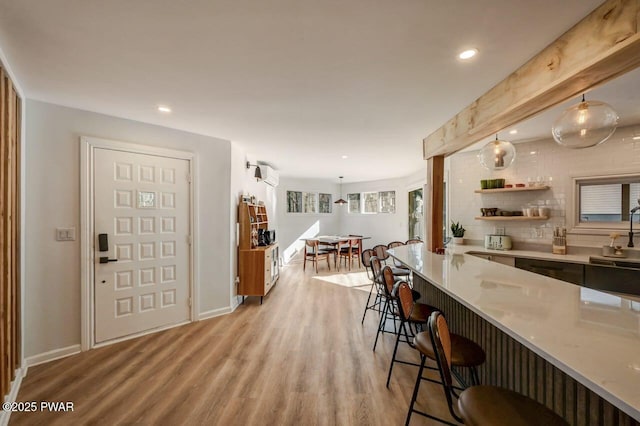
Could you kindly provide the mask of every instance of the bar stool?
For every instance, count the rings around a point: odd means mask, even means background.
[[[398,347],[401,340],[413,347],[415,346],[411,340],[415,333],[411,329],[411,325],[414,325],[417,333],[417,327],[426,324],[429,316],[438,309],[428,304],[414,302],[411,288],[407,282],[402,281],[396,284],[395,291],[398,306],[397,315],[400,319],[400,329],[397,335],[393,353],[389,368],[386,386],[388,389],[392,373],[393,366],[396,362],[409,365],[419,366],[421,364],[396,359]],[[404,340],[400,339],[403,332],[404,334]],[[411,337],[408,333],[411,332]]]
[[[394,268],[398,268],[394,272],[394,274],[402,277],[407,276],[410,280],[411,273],[410,269],[395,259],[393,259]],[[395,241],[388,244],[387,248],[390,249],[397,247],[405,246],[405,243],[399,241]]]
[[[431,341],[430,347],[435,349],[435,355],[450,413],[455,420],[470,425],[484,426],[488,425],[533,426],[541,425],[550,426],[564,426],[569,425],[564,419],[542,404],[516,392],[503,388],[492,386],[473,386],[463,390],[459,396],[455,394],[451,372],[451,367],[453,363],[453,335],[449,331],[447,323],[441,312],[433,312],[429,318],[428,323],[428,332],[419,333],[414,340],[415,347],[421,352],[422,360],[405,424],[408,426],[413,412],[450,425],[455,425],[448,421],[414,409],[426,358],[430,354],[423,352],[423,348],[417,338],[422,335]],[[453,396],[459,397],[457,405],[459,416],[455,411],[453,404]]]
[[[385,332],[385,328],[386,322],[389,318],[393,319],[394,329],[395,334],[399,333],[399,332],[396,326],[397,300],[394,294],[394,288],[397,283],[390,267],[385,265],[380,274],[381,280],[381,289],[383,293],[384,305],[381,313],[376,336],[373,348],[374,352],[376,348],[378,339],[380,334]],[[373,257],[372,260],[372,265],[374,264],[374,260],[379,264],[381,264],[377,257]]]
[[[376,282],[375,276],[372,270],[372,264],[373,252],[371,249],[367,249],[362,252],[361,257],[362,264],[364,265],[368,277],[372,283],[363,314],[361,323],[363,324],[368,310],[373,310],[381,313],[382,298],[383,296],[379,282]],[[370,300],[375,287],[376,293],[374,301],[371,305]],[[377,261],[377,270],[381,270],[379,261]]]

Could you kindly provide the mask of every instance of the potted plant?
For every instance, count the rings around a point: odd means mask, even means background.
[[[455,224],[452,220],[451,227],[451,228],[453,239],[454,244],[461,245],[465,244],[464,243],[464,238],[465,228],[461,226],[459,222],[455,222]]]

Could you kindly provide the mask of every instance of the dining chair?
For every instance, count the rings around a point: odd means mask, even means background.
[[[428,330],[417,335],[414,340],[414,344],[421,354],[421,362],[406,420],[404,425],[409,425],[412,413],[416,413],[449,425],[456,424],[417,409],[415,405],[421,380],[433,380],[422,377],[426,358],[433,355],[436,361],[450,414],[458,422],[471,425],[488,425],[533,426],[539,425],[552,426],[568,426],[565,420],[543,404],[511,390],[495,386],[478,385],[465,388],[459,395],[454,391],[459,388],[453,385],[451,369],[454,365],[455,355],[453,334],[449,332],[447,321],[441,312],[435,312],[430,315],[427,326]],[[428,339],[430,343],[429,348],[424,348],[419,339]],[[457,398],[457,407],[454,407],[453,398]]]
[[[362,265],[360,261],[361,240],[357,238],[353,238],[348,240],[345,245],[340,246],[338,253],[340,259],[338,263],[340,265],[343,259],[345,262],[345,267],[348,263],[349,270],[351,270],[353,259],[357,257],[359,269]]]
[[[306,265],[307,261],[311,261],[315,266],[316,273],[318,273],[318,260],[326,259],[328,268],[330,271],[330,256],[331,252],[323,249],[319,248],[319,240],[305,240],[304,261],[303,267],[303,271],[307,270],[306,269]]]
[[[410,239],[405,242],[406,245],[414,244],[423,243],[423,241],[419,239]]]

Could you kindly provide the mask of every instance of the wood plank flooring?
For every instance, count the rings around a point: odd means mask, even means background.
[[[39,412],[31,413],[13,413],[10,420],[11,425],[127,424],[290,425],[400,425],[404,423],[418,367],[396,364],[389,389],[384,386],[396,336],[385,334],[380,340],[375,353],[372,349],[378,318],[376,313],[369,311],[363,326],[360,322],[367,294],[361,289],[334,284],[333,282],[349,282],[353,285],[361,281],[363,272],[341,275],[322,267],[319,275],[308,269],[304,274],[300,263],[283,268],[280,280],[261,306],[258,298],[250,298],[233,313],[108,346],[30,368],[18,394],[18,401],[72,401],[75,411],[64,413]],[[423,381],[418,407],[448,418],[441,388]],[[418,353],[401,343],[400,358],[418,362]],[[436,423],[414,414],[411,425],[427,425]]]

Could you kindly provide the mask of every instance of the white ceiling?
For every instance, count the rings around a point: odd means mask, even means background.
[[[597,6],[601,0],[400,0],[181,0],[0,0],[0,44],[28,98],[36,99],[232,140],[242,146],[253,159],[269,162],[285,176],[333,178],[343,174],[348,182],[405,176],[423,167],[421,140],[568,29]],[[479,48],[479,56],[466,63],[458,61],[455,54],[467,47]],[[158,104],[169,104],[174,112],[166,116],[155,111]]]

